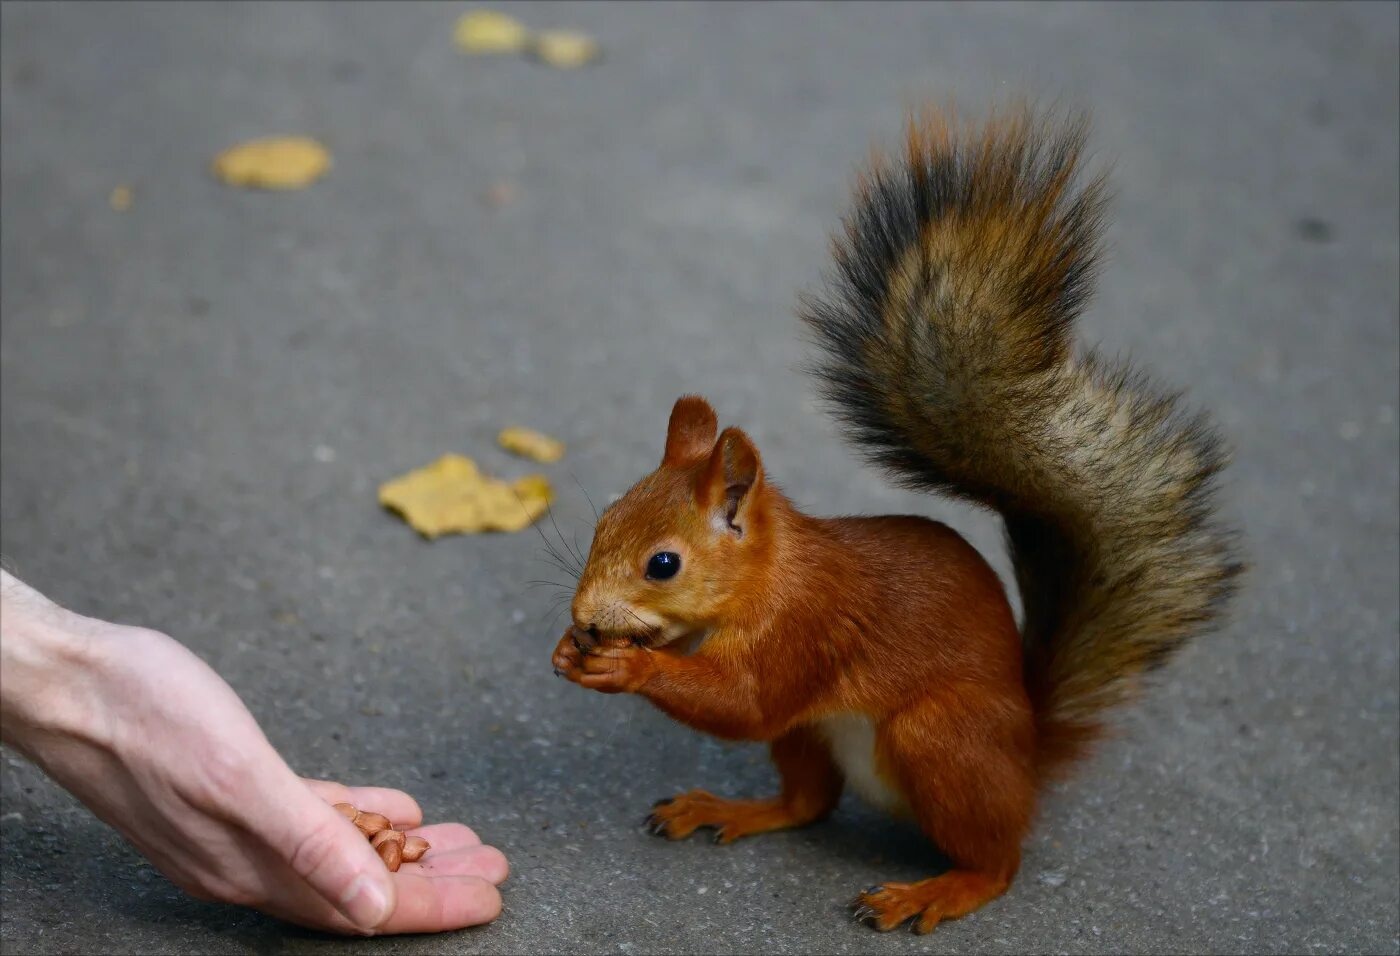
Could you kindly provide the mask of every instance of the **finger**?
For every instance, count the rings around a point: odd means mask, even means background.
[[[396,829],[402,830],[420,826],[423,821],[422,810],[414,798],[405,792],[396,789],[376,787],[349,787],[350,798],[347,802],[356,807],[378,812],[389,818]]]
[[[501,907],[500,893],[489,881],[473,876],[446,876],[434,878],[402,869],[395,877],[397,893],[397,906],[392,916],[380,928],[381,933],[428,933],[459,929],[492,921],[499,915]]]
[[[282,811],[265,821],[262,835],[298,876],[318,895],[345,916],[356,929],[367,932],[378,930],[395,910],[395,884],[379,856],[359,831],[322,799],[318,797],[297,778],[292,777],[294,786],[281,802]]]
[[[555,671],[568,680],[576,683],[583,673],[582,661],[573,661],[560,666],[556,666]]]
[[[615,659],[590,656],[582,662],[582,671],[586,674],[606,674],[617,673],[622,665]]]
[[[464,848],[482,845],[480,837],[469,827],[461,823],[449,822],[415,828],[407,831],[407,835],[418,836],[428,841],[431,846],[429,853],[449,852]]]
[[[426,876],[433,878],[452,876],[472,876],[484,879],[495,885],[502,883],[509,875],[509,865],[503,853],[494,847],[481,845],[458,848],[448,852],[439,852],[435,846],[418,863],[404,864],[405,868],[416,867]]]
[[[302,778],[308,787],[319,797],[327,803],[348,803],[361,810],[380,813],[389,818],[397,829],[406,829],[418,826],[422,821],[422,811],[418,804],[409,794],[397,789],[376,787],[351,787],[337,782]]]
[[[616,682],[613,674],[580,674],[576,681],[580,686],[604,693],[620,693],[623,689]]]

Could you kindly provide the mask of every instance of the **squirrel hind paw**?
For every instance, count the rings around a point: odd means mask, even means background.
[[[1003,893],[1009,881],[995,878],[971,871],[954,870],[937,877],[912,883],[891,883],[869,887],[852,901],[853,920],[867,923],[882,932],[890,931],[912,919],[911,931],[921,935],[932,931],[942,920],[957,918],[975,910]]]

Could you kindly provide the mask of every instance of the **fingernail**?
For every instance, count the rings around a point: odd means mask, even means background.
[[[377,929],[388,917],[389,901],[380,883],[366,874],[359,874],[341,899],[340,910],[358,928],[366,930]]]

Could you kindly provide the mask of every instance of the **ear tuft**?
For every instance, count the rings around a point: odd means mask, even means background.
[[[705,399],[697,395],[685,395],[677,400],[671,413],[662,465],[673,467],[688,465],[709,455],[715,444],[717,428],[717,418],[713,409]]]

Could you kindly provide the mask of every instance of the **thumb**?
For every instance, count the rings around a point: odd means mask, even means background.
[[[286,831],[279,842],[289,866],[311,889],[339,912],[359,931],[369,933],[383,925],[394,911],[396,902],[394,881],[381,859],[357,827],[329,805],[315,796],[296,779],[299,796],[285,804],[290,811],[279,815],[279,820]]]

